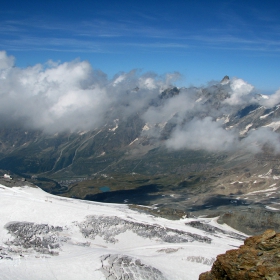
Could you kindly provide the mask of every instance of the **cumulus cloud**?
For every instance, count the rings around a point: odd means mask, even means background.
[[[14,60],[15,60],[13,56],[10,56],[8,57],[5,51],[0,51],[0,70],[7,69],[7,68],[11,68],[14,64]]]
[[[263,99],[259,102],[263,105],[269,108],[270,108],[280,103],[280,89],[278,90],[273,94],[269,96],[265,96],[267,97]]]
[[[174,76],[167,75],[161,78],[155,74],[147,74],[141,75],[136,71],[132,71],[128,73],[120,73],[110,80],[107,77],[103,72],[93,70],[89,62],[77,60],[60,64],[56,63],[48,63],[45,65],[38,64],[34,66],[23,69],[14,67],[14,58],[9,56],[4,52],[0,52],[0,96],[1,100],[0,105],[1,118],[6,121],[11,120],[16,121],[21,120],[26,127],[40,129],[49,132],[68,130],[74,131],[81,129],[93,129],[106,122],[106,117],[111,110],[122,114],[127,117],[138,110],[145,107],[151,99],[158,95],[160,91],[167,88]],[[139,91],[132,91],[138,87]]]
[[[230,95],[224,102],[230,105],[243,105],[252,102],[254,99],[252,95],[254,88],[253,86],[241,79],[235,78],[234,77],[230,83],[230,89],[229,93]]]
[[[266,145],[274,150],[275,153],[280,153],[280,135],[272,131],[271,129],[263,127],[249,132],[247,137],[241,140],[239,138],[239,134],[238,130],[230,129],[232,130],[226,130],[223,126],[221,121],[217,122],[210,117],[207,117],[203,119],[198,119],[196,118],[181,127],[176,127],[171,136],[165,143],[169,149],[178,150],[182,149],[201,150],[205,150],[211,152],[222,152],[235,151],[239,149],[242,149],[254,154],[262,151],[264,145]]]
[[[164,103],[157,106],[150,106],[147,110],[142,117],[146,122],[153,124],[166,122],[173,118],[176,113],[176,122],[178,123],[183,120],[187,113],[194,109],[196,104],[194,95],[190,92],[186,92],[182,91],[181,94],[177,95],[172,98],[167,99]]]
[[[52,68],[45,69],[43,65],[37,65],[24,69],[20,69],[15,67],[11,68],[2,69],[0,77],[1,88],[0,93],[1,100],[0,107],[0,113],[7,118],[13,120],[25,120],[25,125],[34,128],[47,129],[45,130],[67,129],[78,128],[74,126],[79,124],[83,129],[89,122],[93,125],[97,124],[100,120],[100,115],[110,104],[109,99],[102,83],[102,76],[92,70],[90,64],[86,62],[75,61],[70,63],[64,63]],[[2,58],[2,64],[10,60],[8,56]],[[83,118],[78,120],[78,124],[75,120],[79,116]],[[85,112],[91,113],[86,116]]]
[[[188,149],[201,149],[213,152],[214,151],[226,151],[231,150],[235,148],[238,141],[238,137],[234,131],[228,131],[223,128],[221,122],[215,122],[211,117],[207,117],[203,119],[198,119],[196,118],[191,121],[187,123],[182,127],[178,128],[172,133],[171,138],[166,141],[166,145],[168,148],[177,149],[187,148]]]
[[[279,134],[274,132],[270,129],[266,127],[262,127],[257,130],[253,130],[249,132],[248,136],[240,143],[240,147],[245,148],[253,153],[257,153],[261,151],[264,145],[267,145],[274,150],[275,153],[280,153],[280,136]]]

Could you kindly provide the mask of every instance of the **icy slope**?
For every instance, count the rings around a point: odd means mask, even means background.
[[[46,193],[38,188],[24,187],[10,188],[0,185],[0,271],[1,279],[126,279],[197,279],[200,273],[209,270],[217,254],[241,245],[243,236],[228,227],[217,224],[214,219],[186,219],[178,221],[172,221],[129,210],[126,205],[104,204],[58,197]]]

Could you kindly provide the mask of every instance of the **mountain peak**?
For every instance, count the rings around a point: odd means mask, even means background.
[[[221,81],[220,83],[224,85],[224,84],[228,84],[230,80],[229,77],[230,76],[225,75],[227,76],[224,76],[224,77]]]
[[[169,88],[163,91],[160,96],[161,99],[166,99],[174,96],[179,94],[179,89],[176,87],[172,87],[174,88]]]

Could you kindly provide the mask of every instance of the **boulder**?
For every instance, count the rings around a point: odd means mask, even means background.
[[[238,280],[242,279],[247,280],[251,279],[253,280],[260,279],[273,280],[280,279],[280,233],[277,233],[273,230],[267,230],[261,235],[250,237],[245,240],[243,245],[236,249],[227,251],[225,254],[218,255],[216,260],[213,265],[211,271],[200,274],[199,280]]]

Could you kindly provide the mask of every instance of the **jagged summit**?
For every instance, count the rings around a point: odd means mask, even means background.
[[[227,76],[223,76],[225,77],[221,80],[220,84],[221,83],[222,85],[227,84],[228,84],[230,80],[229,76],[225,75]]]
[[[161,99],[165,99],[178,95],[180,91],[177,87],[171,87],[173,88],[169,88],[163,91],[160,96]]]

